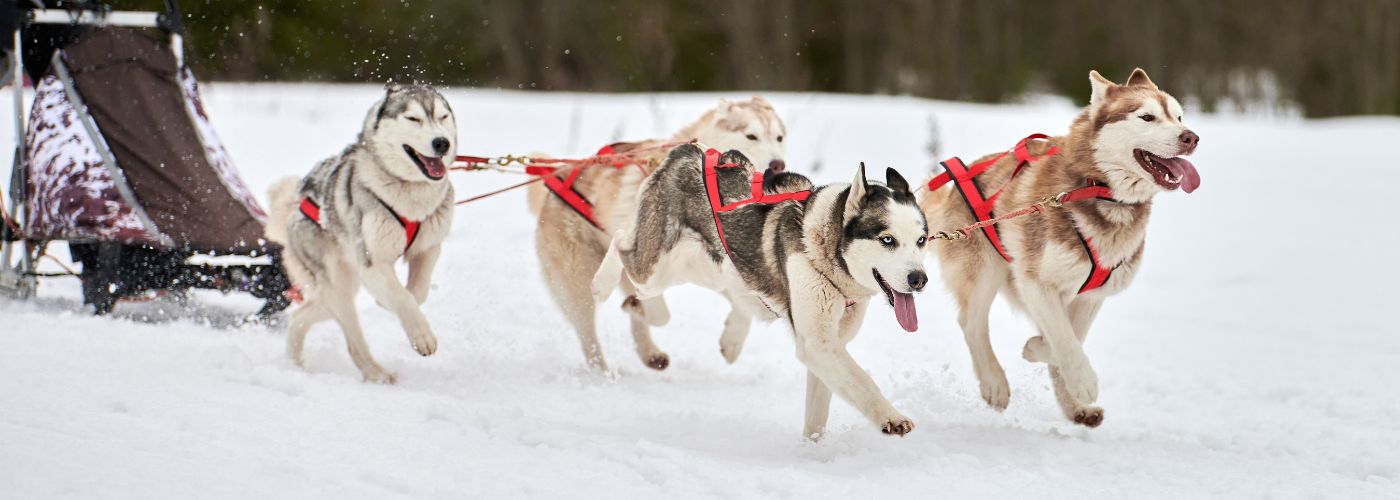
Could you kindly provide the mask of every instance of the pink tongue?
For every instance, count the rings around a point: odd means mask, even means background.
[[[894,297],[894,309],[897,320],[902,328],[909,332],[916,332],[918,328],[918,322],[916,310],[912,294],[906,293],[895,292],[891,290]]]
[[[428,175],[434,178],[442,178],[446,173],[446,168],[444,163],[440,157],[436,158],[419,155],[419,159],[424,163]]]
[[[1200,177],[1194,165],[1184,158],[1178,157],[1174,158],[1162,158],[1159,162],[1168,168],[1172,175],[1181,179],[1181,187],[1187,193],[1191,193],[1199,187],[1200,183]]]

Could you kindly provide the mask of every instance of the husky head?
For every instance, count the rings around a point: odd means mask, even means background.
[[[785,169],[785,125],[771,104],[762,97],[756,96],[747,101],[733,102],[724,100],[716,107],[706,112],[701,118],[678,133],[678,140],[697,140],[704,145],[721,151],[738,150],[751,160],[756,167],[779,173]]]
[[[1184,124],[1182,107],[1174,97],[1159,89],[1142,69],[1136,69],[1124,85],[1115,84],[1094,71],[1089,74],[1092,91],[1091,101],[1084,117],[1092,124],[1092,145],[1095,162],[1118,199],[1131,202],[1145,201],[1157,193],[1181,188],[1189,194],[1201,184],[1195,166],[1180,156],[1194,153],[1200,138]]]
[[[417,84],[406,85],[391,83],[386,86],[385,96],[368,112],[359,141],[369,147],[380,160],[391,176],[403,181],[438,182],[445,179],[449,164],[455,159],[457,131],[454,114],[445,98],[430,86]]]
[[[918,207],[907,181],[893,168],[887,169],[885,185],[871,184],[866,179],[863,162],[847,194],[844,209],[840,258],[847,271],[857,283],[871,290],[881,290],[894,311],[899,324],[907,331],[917,331],[918,323],[912,293],[922,291],[928,280],[924,267],[924,249],[927,239],[927,223],[923,213]]]

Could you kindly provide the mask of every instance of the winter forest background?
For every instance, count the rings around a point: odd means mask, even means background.
[[[568,1],[562,0],[209,0],[183,2],[190,57],[198,74],[208,80],[291,80],[361,82],[391,78],[506,89],[613,91],[749,90],[762,91],[816,91],[910,95],[940,99],[1001,102],[1043,92],[1086,99],[1084,78],[1089,67],[1118,78],[1141,65],[1179,96],[1189,96],[1188,107],[1205,111],[1289,113],[1316,117],[1361,114],[1400,114],[1400,0],[1086,0],[1028,1],[1002,0],[665,0]],[[111,1],[116,8],[160,10],[161,0]]]

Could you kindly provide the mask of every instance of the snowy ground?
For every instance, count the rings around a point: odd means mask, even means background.
[[[244,297],[199,294],[191,304],[122,304],[112,318],[95,318],[81,309],[74,280],[44,282],[39,301],[0,305],[0,498],[700,498],[1051,497],[1400,497],[1400,330],[1391,319],[1400,235],[1384,218],[1400,175],[1389,151],[1400,138],[1400,119],[1285,121],[1188,115],[1204,142],[1194,160],[1204,179],[1197,194],[1164,194],[1154,211],[1146,264],[1131,290],[1109,301],[1086,347],[1101,379],[1106,423],[1094,431],[1074,426],[1058,415],[1043,367],[1019,361],[1020,345],[1033,331],[1027,320],[1000,306],[994,312],[994,342],[1012,382],[1012,406],[999,414],[981,403],[949,296],[936,288],[918,298],[923,330],[902,334],[886,306],[875,304],[853,352],[895,404],[918,423],[904,439],[885,436],[842,401],[834,404],[829,437],[816,444],[800,438],[804,374],[782,325],[756,327],[738,364],[727,367],[716,348],[725,305],[709,292],[687,288],[670,293],[674,321],[656,335],[674,362],[664,373],[649,370],[635,357],[622,313],[608,305],[600,318],[604,349],[616,373],[605,376],[586,371],[573,334],[545,296],[532,250],[532,227],[519,192],[460,209],[426,312],[440,339],[440,352],[426,359],[414,354],[393,318],[361,295],[373,353],[401,380],[395,387],[362,384],[333,325],[313,330],[305,370],[288,363],[278,329],[238,324],[258,304]],[[989,107],[901,98],[780,94],[770,96],[790,124],[789,165],[830,181],[847,180],[857,160],[923,177],[932,164],[930,119],[936,117],[940,154],[969,156],[1003,149],[1030,131],[1063,132],[1076,110],[1062,102]],[[454,90],[464,153],[586,153],[609,141],[667,135],[715,101],[716,95],[586,95]],[[299,173],[352,140],[376,86],[220,85],[206,89],[209,112],[249,183],[260,193],[277,177]],[[459,196],[478,193],[516,181],[500,173],[454,174]],[[0,125],[0,152],[11,149],[11,124]]]

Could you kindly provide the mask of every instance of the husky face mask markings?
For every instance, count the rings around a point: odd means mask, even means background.
[[[800,202],[790,199],[773,203],[747,203],[716,215],[705,190],[716,185],[724,204],[748,198],[753,166],[743,155],[731,150],[719,159],[744,168],[717,168],[712,181],[704,167],[704,153],[693,144],[676,147],[638,194],[639,209],[631,223],[618,230],[592,283],[598,299],[605,299],[618,284],[645,294],[659,294],[667,287],[687,283],[707,287],[731,297],[750,297],[742,303],[760,317],[786,320],[794,333],[797,357],[808,369],[804,436],[815,439],[823,433],[833,393],[852,404],[885,434],[904,435],[913,430],[913,422],[894,408],[865,370],[850,355],[845,346],[858,334],[871,297],[881,295],[890,303],[902,328],[912,331],[918,326],[911,293],[921,290],[927,279],[922,263],[927,225],[904,178],[892,169],[887,171],[885,185],[866,181],[863,165],[851,185],[835,184],[814,190]],[[763,181],[766,194],[811,190],[811,181],[794,173],[774,173]],[[669,232],[676,237],[655,237]]]
[[[1181,157],[1193,153],[1200,138],[1183,123],[1184,114],[1178,100],[1162,91],[1140,69],[1135,71],[1126,84],[1118,85],[1106,79],[1095,71],[1090,74],[1092,93],[1089,110],[1097,127],[1097,134],[1093,141],[1095,161],[1110,181],[1118,181],[1114,192],[1121,200],[1135,202],[1145,200],[1159,192],[1180,188],[1189,194],[1199,187],[1200,178],[1193,164]]]
[[[1104,299],[1128,287],[1141,263],[1152,197],[1178,188],[1190,194],[1201,182],[1194,165],[1180,156],[1194,153],[1200,138],[1182,122],[1184,114],[1177,100],[1157,87],[1140,68],[1121,86],[1090,71],[1091,102],[1071,124],[1069,134],[1027,144],[1031,157],[1047,156],[1027,164],[1020,175],[1014,175],[1019,159],[986,155],[976,162],[996,161],[976,178],[982,189],[1000,193],[993,206],[998,212],[1030,206],[1044,197],[1093,185],[1107,187],[1112,198],[1088,198],[1039,215],[1004,221],[995,225],[1010,259],[1004,258],[983,236],[932,246],[942,265],[944,281],[959,303],[959,320],[984,400],[995,409],[1004,409],[1010,401],[1010,386],[989,341],[988,312],[998,294],[1032,318],[1040,334],[1025,342],[1022,358],[1047,364],[1057,403],[1068,420],[1091,428],[1102,424],[1105,410],[1095,405],[1099,393],[1098,378],[1082,346]],[[920,205],[941,226],[959,226],[975,220],[957,189],[950,184],[926,193]]]
[[[370,111],[366,129],[373,132],[360,140],[377,141],[376,149],[397,158],[382,158],[390,167],[390,174],[404,181],[423,180],[434,182],[444,179],[456,151],[455,138],[457,134],[455,118],[447,101],[435,91],[423,91],[425,87],[391,84],[386,87],[386,98],[383,103]]]
[[[912,293],[922,291],[928,279],[923,264],[928,231],[924,215],[918,208],[905,180],[895,169],[887,169],[886,190],[871,190],[862,165],[847,197],[840,262],[856,282],[870,290],[880,290],[895,312],[898,322],[906,331],[913,332],[919,327]]]
[[[785,170],[785,137],[787,132],[784,124],[772,111],[772,106],[762,97],[756,96],[747,102],[722,101],[720,112],[701,119],[712,120],[713,124],[704,135],[698,134],[693,137],[703,144],[721,151],[740,150],[759,169]]]

